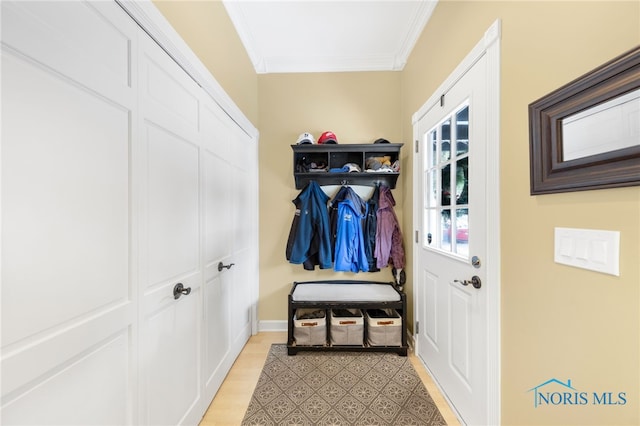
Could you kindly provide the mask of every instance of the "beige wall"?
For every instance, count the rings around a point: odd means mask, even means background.
[[[300,280],[363,276],[327,271],[308,272],[285,261],[284,252],[293,212],[292,200],[299,192],[293,187],[291,146],[300,132],[334,131],[342,143],[368,142],[382,136],[396,142],[404,142],[401,177],[394,193],[405,232],[405,245],[410,262],[411,196],[411,117],[499,17],[502,21],[501,147],[502,297],[502,422],[506,425],[529,424],[640,424],[640,187],[530,197],[527,104],[640,43],[640,5],[637,1],[535,2],[511,1],[440,1],[402,72],[256,75],[219,1],[181,1],[156,3],[251,121],[260,129],[260,320],[284,320],[286,316],[286,295],[293,280]],[[615,277],[553,263],[553,228],[557,226],[621,231],[620,277]],[[591,392],[627,392],[626,406],[563,406],[534,408],[529,389],[553,377],[562,380],[570,379],[577,390]],[[366,277],[389,280],[387,271]],[[411,279],[406,290],[412,296]]]
[[[257,75],[240,39],[221,1],[183,0],[153,0],[155,5],[205,65],[225,91],[254,126],[258,127]]]
[[[369,143],[382,136],[394,143],[401,143],[400,96],[400,72],[370,72],[366,73],[332,73],[272,74],[259,76],[260,141],[260,295],[259,320],[287,320],[287,296],[294,281],[325,279],[366,279],[390,281],[392,277],[389,268],[377,273],[337,273],[331,270],[305,271],[301,265],[289,264],[285,258],[285,248],[295,210],[292,201],[300,191],[295,189],[293,178],[293,152],[291,148],[301,132],[311,132],[316,139],[325,131],[334,131],[340,144],[359,143]],[[397,189],[393,191],[398,206],[396,213],[401,216],[403,202],[401,193]],[[402,168],[406,162],[407,148],[402,149]]]
[[[441,1],[415,48],[402,74],[402,123],[404,136],[411,133],[411,116],[482,37],[485,30],[498,18],[502,19],[501,115],[502,351],[502,422],[507,425],[576,424],[640,424],[640,187],[537,196],[529,196],[528,104],[619,54],[640,44],[640,2],[475,2]],[[553,230],[557,226],[621,231],[620,277],[616,277],[560,265],[553,262]],[[627,392],[627,402],[625,406],[563,406],[534,408],[532,394],[526,391],[551,378],[570,380],[578,391]],[[405,223],[411,223],[411,210],[405,205]]]

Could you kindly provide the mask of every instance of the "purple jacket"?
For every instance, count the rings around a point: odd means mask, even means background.
[[[383,268],[390,264],[397,269],[401,269],[405,267],[405,256],[402,239],[402,235],[398,221],[394,211],[395,201],[390,189],[383,185],[380,190],[377,218],[375,253],[378,268]]]

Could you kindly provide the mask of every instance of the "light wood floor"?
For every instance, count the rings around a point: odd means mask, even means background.
[[[251,337],[236,361],[204,416],[199,426],[228,425],[240,425],[249,403],[269,350],[272,343],[286,343],[287,332],[262,332]],[[457,418],[448,405],[435,384],[419,360],[414,354],[410,353],[409,358],[429,393],[432,397],[448,425],[459,425]]]

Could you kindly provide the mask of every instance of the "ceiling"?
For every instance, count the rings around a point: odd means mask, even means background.
[[[402,70],[413,47],[431,15],[438,0],[223,0],[226,9],[258,74],[279,73],[362,71],[383,71]]]

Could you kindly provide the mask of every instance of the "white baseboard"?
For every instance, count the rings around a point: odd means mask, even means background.
[[[288,331],[287,320],[262,320],[258,322],[258,332],[273,332]]]
[[[414,338],[412,334],[408,329],[407,332],[407,343],[410,352],[414,352],[415,354],[415,345]]]

